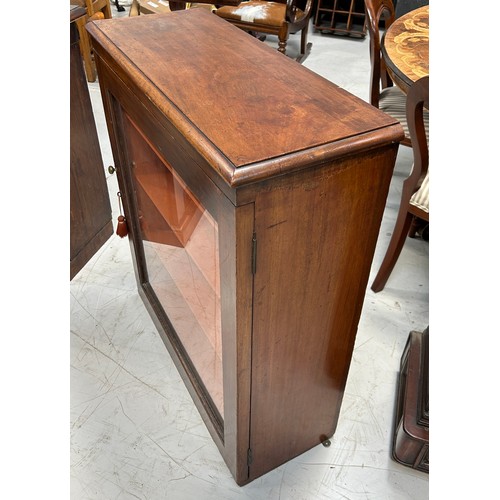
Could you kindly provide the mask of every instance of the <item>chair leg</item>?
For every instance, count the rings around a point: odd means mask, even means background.
[[[309,25],[310,24],[306,24],[306,25],[301,32],[301,52],[297,58],[295,59],[299,63],[303,63],[311,51],[312,43],[307,43],[307,37]]]
[[[288,29],[286,23],[285,23],[280,30],[278,36],[279,41],[278,44],[278,51],[284,54],[286,54],[286,48],[288,37]]]
[[[109,3],[105,5],[102,10],[105,19],[111,19],[112,17],[112,13],[111,8]],[[123,7],[121,8],[124,10],[125,10]]]
[[[413,216],[411,224],[408,233],[408,237],[413,238],[415,238],[419,229],[421,225],[421,222],[419,218],[415,216]]]
[[[140,15],[139,11],[139,7],[138,0],[133,0],[129,11],[129,17],[134,17]]]
[[[86,21],[85,17],[81,18],[76,21],[77,28],[79,33],[79,41],[80,49],[88,82],[95,82],[97,77],[96,70],[92,58],[91,53],[91,49],[89,36],[85,28]]]
[[[410,200],[415,190],[415,178],[411,175],[403,182],[400,206],[396,222],[390,242],[382,263],[380,268],[372,284],[371,289],[375,292],[381,291],[384,287],[398,259],[409,232],[411,224],[414,218],[414,214],[409,211],[410,205]]]
[[[301,53],[302,55],[306,53],[306,45],[307,37],[308,33],[309,23],[307,23],[301,32]]]
[[[400,209],[393,233],[387,250],[379,270],[372,284],[371,289],[376,293],[380,291],[384,288],[389,277],[398,259],[407,237],[410,226],[413,218],[412,214],[408,213],[405,206]]]

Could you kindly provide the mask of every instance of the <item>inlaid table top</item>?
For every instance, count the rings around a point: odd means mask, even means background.
[[[382,52],[390,75],[393,80],[405,93],[411,84],[421,78],[429,75],[429,5],[414,10],[395,20],[384,35],[382,42]]]

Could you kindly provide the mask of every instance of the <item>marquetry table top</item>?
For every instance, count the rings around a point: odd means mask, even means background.
[[[413,82],[429,74],[429,5],[414,10],[395,20],[384,35],[382,42],[382,51],[390,75],[394,82],[405,92]]]

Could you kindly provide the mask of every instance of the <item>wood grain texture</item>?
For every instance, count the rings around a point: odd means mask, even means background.
[[[239,177],[236,171],[243,166],[260,162],[271,164],[273,159],[291,155],[306,157],[311,148],[319,148],[318,155],[329,151],[336,142],[352,136],[351,149],[356,150],[356,141],[375,130],[398,124],[392,118],[376,109],[367,108],[365,103],[304,67],[285,57],[281,57],[271,48],[219,18],[200,8],[168,14],[90,22],[88,28],[97,44],[105,44],[111,55],[127,73],[133,72],[135,82],[152,102],[175,122],[184,135],[191,137],[197,148],[225,178],[227,182],[236,185]],[[203,34],[192,51],[194,24]],[[169,37],[169,48],[165,50],[164,38],[157,35],[161,32]],[[115,45],[109,48],[108,39],[113,39]],[[245,182],[254,181],[247,174]]]
[[[393,79],[403,91],[407,92],[412,83],[429,74],[429,5],[414,10],[395,20],[385,34],[382,44],[382,51],[387,64],[388,71]]]
[[[257,271],[255,276],[252,381],[252,415],[251,444],[254,460],[250,476],[255,477],[318,444],[333,434],[336,426],[349,367],[364,294],[397,149],[391,147],[384,150],[357,156],[355,161],[344,159],[315,170],[304,171],[286,179],[269,181],[256,196]]]

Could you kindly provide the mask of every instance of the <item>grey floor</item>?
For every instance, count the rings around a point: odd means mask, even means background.
[[[367,290],[338,426],[330,447],[318,446],[243,487],[237,487],[202,421],[138,295],[128,241],[114,235],[71,282],[71,500],[98,499],[218,499],[322,500],[343,499],[423,500],[429,497],[429,475],[396,463],[391,457],[394,402],[400,357],[410,331],[424,329],[429,323],[429,244],[420,240],[407,240],[397,265],[384,290],[377,294]],[[311,29],[309,37],[314,46],[304,66],[367,101],[369,80],[369,41],[320,34]],[[371,272],[370,284],[387,247],[397,212],[402,182],[411,169],[412,157],[408,148],[400,147]],[[99,88],[97,83],[89,85],[100,139],[105,167],[113,163],[103,117]],[[106,172],[115,220],[117,215],[117,177]],[[291,37],[290,52],[298,47],[298,37]]]

